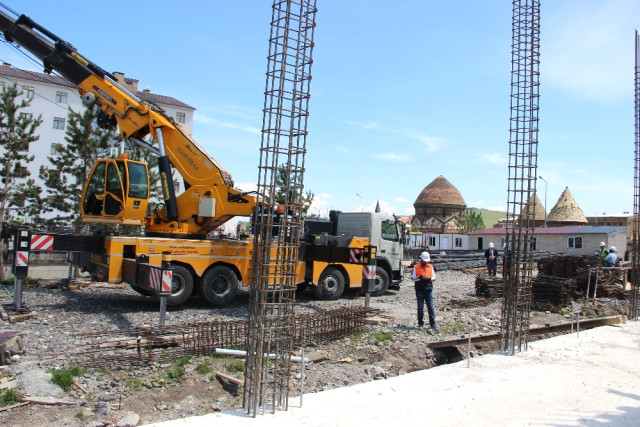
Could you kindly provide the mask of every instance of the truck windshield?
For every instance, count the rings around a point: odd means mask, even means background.
[[[390,220],[382,221],[381,228],[381,235],[382,239],[392,241],[399,242],[399,235],[397,226],[395,222]]]

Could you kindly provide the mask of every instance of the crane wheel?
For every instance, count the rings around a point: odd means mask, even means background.
[[[173,276],[171,288],[172,294],[167,297],[167,304],[172,305],[178,305],[183,303],[191,296],[193,289],[193,277],[188,269],[179,265],[173,265]]]
[[[233,301],[237,293],[239,280],[234,271],[229,267],[222,265],[211,267],[202,277],[199,284],[199,295],[212,305],[217,306],[223,306]]]
[[[314,288],[314,293],[316,297],[322,300],[336,300],[341,296],[345,288],[345,279],[343,273],[338,268],[332,267],[327,267],[323,272],[317,284]]]

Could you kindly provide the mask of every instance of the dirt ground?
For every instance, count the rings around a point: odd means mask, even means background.
[[[49,370],[73,365],[75,350],[83,345],[77,332],[139,326],[157,321],[157,301],[138,295],[129,289],[86,286],[78,289],[58,288],[27,288],[24,298],[36,315],[32,318],[16,324],[0,323],[0,330],[21,330],[25,336],[25,353],[0,373],[6,383],[15,380],[17,385],[13,390],[20,396],[48,397],[67,404],[29,404],[10,409],[0,401],[0,424],[15,426],[95,426],[144,424],[242,407],[242,386],[222,379],[218,373],[240,380],[243,376],[243,359],[215,356],[202,356],[137,367],[112,363],[100,368],[90,369],[75,378],[75,382],[67,392],[51,385]],[[477,272],[440,272],[436,285],[435,298],[440,333],[434,334],[428,329],[416,329],[415,296],[410,282],[405,280],[398,289],[371,300],[371,306],[388,316],[389,322],[370,326],[366,330],[335,341],[317,342],[301,350],[313,361],[305,365],[303,377],[301,365],[293,365],[290,398],[316,392],[403,374],[466,358],[466,348],[434,352],[427,347],[428,342],[463,336],[467,331],[487,333],[500,331],[501,301],[475,297],[474,285]],[[245,319],[248,295],[245,290],[229,308],[213,309],[194,299],[184,306],[171,308],[167,314],[167,324],[206,321],[214,318]],[[338,301],[316,301],[309,290],[299,296],[297,312],[301,313],[328,310],[343,306],[362,306],[365,298],[357,292],[349,292]],[[627,313],[626,301],[604,299],[598,301],[597,310],[586,306],[583,315],[589,318]],[[531,324],[541,325],[559,323],[567,320],[567,308],[558,308],[557,312],[531,312]],[[471,347],[472,357],[498,350],[498,343],[482,343]]]

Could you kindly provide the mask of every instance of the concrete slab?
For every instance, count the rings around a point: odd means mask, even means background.
[[[149,425],[160,427],[199,426],[383,426],[407,425],[450,426],[552,425],[561,426],[640,426],[640,321],[620,325],[602,327],[532,343],[527,351],[511,356],[493,354],[471,359],[469,368],[466,361],[386,379],[304,396],[301,408],[299,398],[290,398],[288,410],[251,418],[242,412],[217,413]]]

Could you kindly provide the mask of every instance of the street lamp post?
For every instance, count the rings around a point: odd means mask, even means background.
[[[356,193],[356,197],[357,196],[361,198],[361,212],[363,212],[364,207],[363,202],[363,198],[360,194]]]
[[[546,229],[547,225],[547,213],[546,209],[547,201],[547,182],[543,177],[539,175],[538,178],[542,180],[545,184],[545,198],[544,205],[545,213],[544,226]]]

